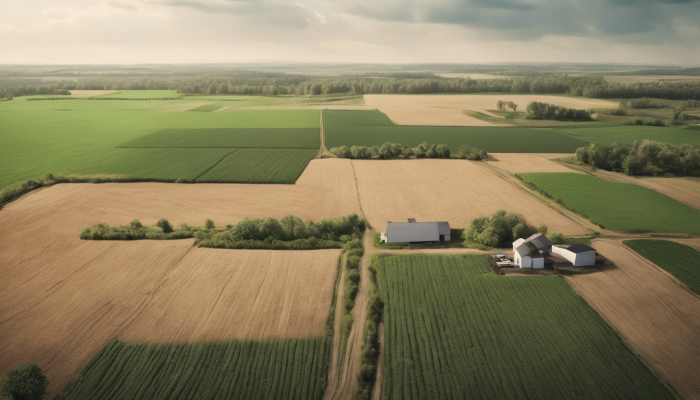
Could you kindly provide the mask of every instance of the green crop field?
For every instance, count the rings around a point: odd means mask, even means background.
[[[88,364],[75,384],[65,396],[65,400],[100,399],[106,400],[213,399],[321,399],[325,388],[330,344],[328,340],[319,339],[292,339],[268,341],[248,341],[238,340],[220,343],[184,344],[129,344],[113,340]]]
[[[387,115],[377,110],[323,110],[324,128],[355,126],[394,126],[395,124],[389,119]]]
[[[224,107],[224,106],[219,103],[211,103],[213,104],[208,104],[197,107],[197,108],[191,109],[188,111],[201,112],[212,112],[220,109]]]
[[[686,245],[670,241],[662,240],[627,240],[622,242],[631,249],[668,272],[690,288],[695,293],[700,294],[700,259],[700,252]]]
[[[176,179],[180,177],[197,178],[234,149],[180,149],[139,151],[117,147],[133,140],[151,140],[161,132],[206,132],[212,138],[218,137],[211,132],[249,132],[231,141],[245,148],[255,142],[257,147],[289,147],[316,148],[320,147],[318,110],[243,110],[235,112],[202,113],[194,112],[164,112],[144,109],[155,105],[177,103],[181,101],[42,100],[38,101],[14,100],[0,102],[0,190],[14,183],[39,178],[47,173],[60,174],[123,174],[143,179]],[[227,141],[219,137],[217,147]],[[247,144],[241,144],[240,137],[246,137]],[[253,133],[261,134],[259,138],[252,137]],[[63,109],[73,111],[55,111]]]
[[[384,332],[385,354],[381,397],[389,399],[630,399],[674,399],[646,366],[641,363],[614,332],[572,289],[563,278],[556,276],[524,277],[501,277],[494,274],[483,256],[436,256],[415,255],[381,258],[378,267],[380,291],[384,304]]]
[[[598,127],[592,128],[588,127],[574,128],[569,128],[563,131],[572,136],[589,142],[609,145],[616,142],[622,144],[632,145],[635,140],[646,139],[678,145],[689,144],[700,146],[700,131],[695,129],[642,126],[618,126],[612,127]]]
[[[208,171],[197,179],[197,182],[223,182],[246,183],[267,183],[294,184],[308,164],[314,157],[319,149],[240,149],[230,154]]]
[[[204,148],[220,148],[224,147],[237,148],[293,148],[318,149],[320,145],[320,137],[318,128],[220,128],[206,129],[190,128],[188,129],[164,129],[121,144],[119,147],[128,148],[154,147],[189,148],[197,147]]]
[[[593,222],[605,228],[625,232],[655,232],[700,234],[700,211],[667,196],[647,188],[632,184],[610,182],[593,176],[573,173],[524,173],[519,175],[527,182],[533,184],[552,198],[559,201],[568,208],[588,218]]]
[[[467,145],[492,152],[499,153],[573,153],[579,147],[586,146],[590,143],[560,133],[550,129],[542,129],[518,127],[441,127],[419,126],[363,126],[329,127],[325,122],[326,111],[324,112],[325,140],[327,148],[356,145],[363,146],[380,146],[386,142],[393,142],[414,147],[425,141],[436,144],[447,144],[453,153],[462,145]]]

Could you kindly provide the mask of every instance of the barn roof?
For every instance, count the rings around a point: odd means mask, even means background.
[[[549,247],[553,245],[553,242],[540,233],[536,233],[528,238],[526,241],[533,243],[538,249],[542,249],[546,247]]]
[[[517,246],[514,250],[514,252],[518,253],[521,257],[530,255],[530,250],[526,242],[523,242],[523,243]]]
[[[450,235],[451,229],[449,223],[449,222],[444,221],[440,221],[438,222],[437,222],[439,234],[442,235]]]
[[[394,235],[399,235],[403,237],[410,237],[414,239],[413,241],[438,241],[440,233],[438,223],[434,222],[387,222],[387,236],[391,238]]]
[[[574,244],[570,246],[566,249],[573,253],[581,253],[585,252],[594,251],[596,250],[584,244]]]

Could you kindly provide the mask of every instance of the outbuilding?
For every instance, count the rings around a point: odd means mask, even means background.
[[[544,255],[542,254],[531,255],[530,248],[528,245],[528,240],[524,239],[518,239],[513,243],[514,257],[513,255],[514,265],[520,268],[535,269],[543,269],[545,265]]]
[[[417,222],[413,219],[409,219],[409,222],[387,222],[387,232],[381,234],[381,242],[388,243],[415,243],[436,242],[451,241],[449,223],[445,221],[437,222]]]
[[[554,246],[552,249],[553,254],[556,254],[564,258],[570,262],[576,267],[595,266],[595,261],[596,253],[595,249],[583,244],[573,244],[567,248]]]

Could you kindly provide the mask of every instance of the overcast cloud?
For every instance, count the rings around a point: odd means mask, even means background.
[[[450,62],[471,63],[494,62],[608,62],[700,65],[700,0],[339,0],[34,0],[3,2],[0,6],[0,63],[138,63],[291,61],[296,62]]]

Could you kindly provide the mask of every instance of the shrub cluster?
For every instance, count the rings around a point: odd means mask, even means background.
[[[662,121],[654,118],[646,117],[643,118],[631,118],[624,121],[622,125],[630,125],[651,126],[665,126],[667,125]]]
[[[511,101],[507,101],[505,102],[499,99],[496,103],[496,108],[501,111],[505,111],[506,108],[510,108],[512,111],[516,111],[518,106],[518,105]]]
[[[615,143],[609,146],[597,144],[593,144],[577,149],[576,154],[577,160],[585,164],[606,170],[621,171],[628,175],[653,175],[669,173],[675,175],[700,176],[700,149],[688,144],[677,146],[667,143],[663,143],[647,140],[636,140],[632,147]]]
[[[456,153],[458,158],[476,161],[484,160],[488,158],[488,154],[485,150],[481,150],[477,148],[467,145],[463,145],[458,148]]]
[[[280,220],[273,218],[244,218],[236,224],[230,225],[223,231],[215,233],[209,237],[201,238],[200,247],[229,248],[297,249],[330,248],[338,248],[355,238],[360,238],[365,228],[364,220],[360,219],[355,213],[345,217],[324,219],[317,223],[310,221],[304,222],[298,217],[290,215],[284,217]]]
[[[528,114],[527,119],[550,120],[592,120],[591,115],[588,111],[584,110],[571,109],[551,104],[538,102],[532,102],[527,106],[526,110]]]
[[[168,220],[163,218],[154,226],[147,227],[142,225],[138,219],[132,220],[129,226],[112,227],[104,223],[100,223],[92,227],[86,228],[81,231],[79,237],[84,240],[162,240],[183,239],[196,237],[197,232],[202,230],[198,228],[192,228],[183,223],[176,231]]]
[[[376,378],[377,366],[380,349],[379,336],[379,324],[381,323],[383,311],[383,303],[379,295],[376,265],[378,258],[375,254],[371,259],[369,267],[370,275],[370,288],[368,294],[368,312],[361,351],[361,362],[358,376],[359,386],[355,398],[361,400],[367,400],[371,399],[372,393]]]
[[[371,147],[361,146],[351,146],[353,147],[343,146],[330,149],[330,152],[340,158],[361,159],[370,159],[376,157],[382,159],[407,158],[414,156],[417,158],[450,158],[450,152],[449,147],[445,144],[439,144],[437,145],[424,142],[414,148],[396,143],[386,142],[381,147],[375,146]]]
[[[11,369],[7,373],[6,378],[0,381],[0,399],[15,400],[43,400],[47,393],[46,390],[49,382],[40,367],[35,364],[27,364]]]
[[[652,99],[645,97],[644,98],[628,99],[624,99],[620,100],[619,107],[622,109],[634,109],[657,108],[665,108],[669,106],[667,104],[656,99]]]
[[[518,238],[526,238],[539,231],[542,235],[547,233],[547,227],[543,224],[538,230],[528,224],[522,216],[514,212],[508,213],[503,210],[497,210],[489,217],[475,218],[465,230],[462,235],[463,239],[469,242],[479,243],[491,247],[503,247],[508,245]]]
[[[359,290],[360,274],[359,270],[361,259],[364,253],[364,250],[361,238],[355,238],[345,244],[344,249],[347,258],[346,263],[346,268],[345,293],[343,301],[343,308],[341,314],[341,352],[345,346],[354,322],[354,315],[352,311],[355,305],[355,300]]]

